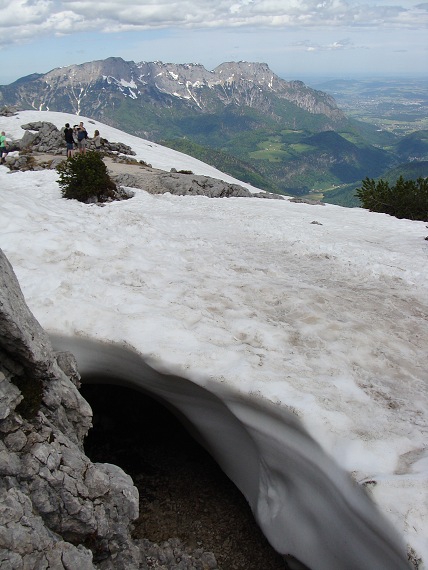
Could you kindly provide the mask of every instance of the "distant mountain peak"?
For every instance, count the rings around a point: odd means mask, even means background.
[[[108,58],[54,69],[43,75],[34,75],[22,79],[9,86],[0,87],[0,91],[6,104],[14,104],[26,108],[65,111],[105,118],[109,107],[118,108],[125,97],[134,99],[143,107],[150,105],[173,108],[175,103],[188,106],[189,110],[210,113],[226,106],[251,107],[264,113],[274,114],[275,103],[272,99],[288,101],[310,113],[324,115],[334,123],[344,118],[332,97],[326,94],[309,88],[297,81],[288,82],[278,77],[266,63],[240,61],[236,62],[224,62],[211,71],[206,70],[203,65],[196,63],[175,64],[158,61],[137,63],[117,57]]]

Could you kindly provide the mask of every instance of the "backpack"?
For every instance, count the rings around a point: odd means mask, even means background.
[[[87,138],[87,132],[85,131],[79,130],[78,135],[78,140],[81,141],[82,141],[82,140]]]

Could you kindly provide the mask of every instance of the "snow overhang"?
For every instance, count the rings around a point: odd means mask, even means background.
[[[163,403],[181,419],[195,439],[201,443],[245,496],[259,525],[272,546],[280,553],[293,556],[311,568],[318,570],[358,570],[364,567],[378,570],[405,569],[409,567],[401,539],[381,515],[366,494],[321,448],[307,433],[297,416],[283,407],[276,406],[259,396],[241,393],[219,381],[204,387],[182,376],[163,372],[161,364],[150,361],[131,348],[80,337],[52,336],[54,349],[71,351],[76,357],[82,380],[89,383],[109,383],[142,391]]]

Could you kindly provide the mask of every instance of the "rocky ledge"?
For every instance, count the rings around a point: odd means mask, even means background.
[[[120,142],[111,142],[102,138],[102,155],[108,167],[110,176],[118,186],[123,186],[142,189],[153,194],[171,193],[177,195],[203,195],[211,198],[242,197],[277,199],[283,199],[281,195],[264,192],[253,193],[238,184],[231,184],[221,180],[206,176],[196,175],[191,172],[173,170],[169,173],[161,170],[153,169],[151,165],[133,158],[135,152],[128,146]],[[10,152],[19,151],[19,154],[8,155],[4,164],[12,171],[55,169],[59,163],[67,159],[63,134],[54,124],[47,122],[35,122],[21,125],[25,132],[22,139],[13,141],[9,148]],[[93,141],[88,140],[88,150],[95,150]]]

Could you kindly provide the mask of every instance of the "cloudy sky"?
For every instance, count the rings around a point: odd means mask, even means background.
[[[310,76],[337,76],[395,74],[420,74],[428,72],[428,3],[411,0],[122,0],[97,2],[89,0],[0,0],[0,84],[6,84],[31,73],[44,73],[54,68],[115,56],[138,62],[155,60],[180,63],[200,63],[210,70],[225,61],[260,61],[268,63],[272,70],[285,79],[304,79]]]

